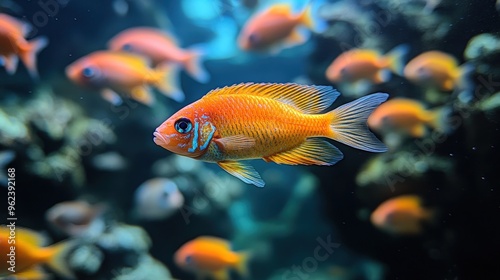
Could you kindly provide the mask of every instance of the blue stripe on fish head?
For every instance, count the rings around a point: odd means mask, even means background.
[[[192,140],[192,144],[191,148],[188,149],[188,152],[192,153],[195,152],[198,147],[199,128],[199,124],[198,119],[195,119],[194,124],[193,134],[194,136]]]

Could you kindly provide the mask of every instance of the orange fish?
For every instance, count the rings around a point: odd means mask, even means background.
[[[22,279],[47,279],[46,274],[40,268],[40,264],[46,264],[55,271],[63,276],[72,278],[72,272],[68,270],[64,260],[67,251],[72,248],[69,242],[63,242],[47,247],[41,247],[43,239],[40,235],[30,230],[16,226],[12,227],[12,231],[10,226],[2,225],[0,229],[0,279],[4,276],[15,276]]]
[[[374,111],[368,118],[368,126],[375,131],[382,132],[396,131],[405,133],[413,137],[419,138],[424,136],[426,133],[426,126],[429,126],[441,132],[447,132],[449,127],[448,118],[450,111],[447,107],[440,108],[433,110],[429,110],[425,109],[422,103],[416,100],[401,98],[396,98],[388,101],[377,108]]]
[[[421,233],[423,229],[422,223],[425,221],[431,221],[434,216],[434,211],[423,208],[420,197],[415,195],[402,195],[388,200],[379,205],[370,217],[372,224],[384,231],[392,234],[413,235]]]
[[[444,91],[450,91],[456,88],[471,88],[472,86],[469,76],[474,68],[469,64],[465,64],[459,67],[457,60],[450,55],[439,51],[430,51],[421,54],[410,61],[404,69],[404,76],[409,80],[421,86],[434,87]]]
[[[191,76],[200,82],[207,82],[209,78],[208,74],[201,64],[200,57],[202,52],[191,50],[185,50],[178,47],[178,44],[173,36],[158,29],[145,27],[137,27],[128,29],[120,33],[110,40],[108,45],[111,50],[118,51],[123,50],[143,55],[149,58],[156,65],[167,62],[176,63],[182,65]]]
[[[234,269],[244,276],[247,274],[247,263],[248,257],[247,253],[235,252],[231,250],[229,242],[221,238],[206,236],[201,236],[186,243],[177,250],[174,257],[175,262],[178,266],[197,274],[199,278],[210,277],[217,280],[229,280],[229,269]]]
[[[239,46],[242,50],[251,51],[271,51],[275,53],[284,48],[299,45],[305,43],[309,37],[309,33],[303,32],[298,27],[305,26],[311,29],[315,28],[318,29],[322,27],[316,27],[322,23],[313,17],[311,5],[309,5],[300,13],[296,15],[292,14],[292,7],[288,4],[276,4],[253,16],[245,25],[239,36],[238,41]]]
[[[175,83],[176,69],[170,65],[162,64],[155,69],[151,69],[143,58],[138,55],[124,52],[96,51],[74,62],[66,68],[66,75],[74,82],[81,85],[103,90],[100,92],[105,99],[116,105],[121,103],[122,99],[118,93],[122,93],[146,105],[151,105],[154,101],[154,97],[149,89],[150,84],[157,87],[163,94],[179,102],[184,100],[184,94],[180,91]]]
[[[371,111],[387,99],[388,94],[380,93],[369,95],[339,107],[332,111],[322,114],[318,114],[329,107],[340,94],[329,86],[310,86],[295,84],[261,84],[245,83],[213,90],[199,100],[185,107],[176,113],[159,126],[154,133],[154,143],[172,152],[185,156],[209,162],[215,162],[227,172],[247,183],[262,187],[264,183],[260,176],[250,165],[244,164],[241,160],[261,158],[267,162],[272,161],[279,164],[302,165],[333,165],[344,157],[342,152],[323,138],[332,139],[362,150],[382,153],[387,148],[366,128],[366,120]]]
[[[339,83],[343,82],[354,83],[361,81],[368,81],[374,84],[386,82],[391,78],[391,71],[397,74],[402,74],[403,70],[403,60],[408,51],[408,46],[404,45],[401,45],[396,47],[387,54],[382,56],[378,51],[369,49],[355,49],[344,52],[337,57],[326,70],[326,78],[333,83]]]
[[[30,75],[34,78],[38,78],[38,74],[36,64],[36,54],[48,45],[48,39],[45,37],[40,37],[29,42],[25,38],[31,28],[28,24],[14,18],[5,14],[0,14],[0,64],[5,66],[7,73],[14,74],[17,68],[18,61],[18,57],[20,58],[28,70]]]

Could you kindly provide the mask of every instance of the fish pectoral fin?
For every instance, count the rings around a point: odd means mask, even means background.
[[[343,158],[342,152],[336,147],[324,139],[316,138],[310,138],[299,146],[291,150],[283,152],[264,158],[267,161],[272,161],[278,164],[299,165],[333,165]]]
[[[238,134],[239,135],[235,135],[219,138],[214,140],[221,150],[226,151],[236,151],[240,150],[249,149],[255,146],[255,139],[246,135]]]
[[[244,182],[248,184],[252,184],[258,187],[264,187],[265,184],[259,174],[252,166],[244,164],[240,162],[234,161],[221,161],[216,163],[223,169],[230,174],[238,178]]]
[[[214,271],[213,274],[214,279],[219,280],[229,280],[229,274],[227,269],[220,269],[222,270]]]
[[[18,58],[16,55],[12,55],[4,57],[4,63],[7,73],[11,75],[15,73],[17,68],[19,59]]]
[[[132,98],[144,104],[144,105],[151,106],[154,101],[154,97],[146,86],[140,86],[133,88],[130,92]]]
[[[118,93],[110,89],[103,89],[100,94],[101,94],[101,97],[112,104],[112,105],[117,106],[121,105],[123,102],[123,100]]]

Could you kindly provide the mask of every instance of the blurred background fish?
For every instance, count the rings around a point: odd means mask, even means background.
[[[0,276],[9,278],[12,277],[23,279],[43,279],[48,277],[44,271],[42,271],[40,265],[45,264],[49,266],[52,270],[65,277],[70,278],[74,278],[73,274],[67,267],[65,260],[67,252],[71,249],[72,245],[70,241],[61,242],[47,247],[43,247],[44,238],[41,235],[31,230],[24,228],[16,227],[15,223],[9,223],[10,227],[6,225],[0,226],[0,246],[2,254],[0,258],[2,264],[0,267]]]
[[[298,13],[294,13],[290,4],[281,3],[273,5],[253,15],[245,24],[238,38],[238,43],[241,49],[249,51],[269,51],[273,53],[277,53],[283,49],[291,47],[305,43],[310,36],[308,31],[304,31],[299,27],[304,26],[310,29],[317,29],[320,31],[324,26],[313,12],[312,4],[315,4],[314,1],[310,1],[306,8],[302,11]]]
[[[181,246],[175,254],[175,263],[185,269],[193,271],[200,278],[211,277],[216,280],[221,280],[230,279],[229,274],[229,269],[233,269],[243,276],[247,275],[247,263],[248,254],[240,252],[238,253],[231,250],[229,242],[220,238],[208,236],[201,236],[188,242]]]
[[[122,52],[116,52],[98,51],[81,58],[68,66],[66,70],[67,77],[79,85],[92,87],[101,90],[101,96],[113,104],[117,105],[123,102],[121,94],[147,105],[152,106],[155,101],[154,95],[147,87],[154,86],[160,90],[163,94],[177,101],[184,101],[184,94],[179,89],[176,84],[176,68],[163,63],[155,69],[150,68],[148,62],[142,57],[134,54],[130,54]]]
[[[146,181],[139,186],[136,191],[134,197],[134,214],[137,219],[154,220],[161,220],[173,215],[177,211],[184,206],[184,199],[183,195],[179,190],[175,182],[166,178],[154,178]]]
[[[0,64],[4,66],[6,70],[9,74],[14,74],[16,71],[19,57],[23,62],[32,78],[38,78],[36,55],[48,45],[48,39],[45,37],[39,37],[28,42],[25,37],[30,33],[31,29],[29,24],[5,14],[0,14]]]
[[[114,51],[126,51],[140,54],[145,56],[152,61],[155,66],[164,63],[176,63],[182,65],[190,75],[198,81],[206,83],[209,79],[209,75],[202,65],[201,59],[203,55],[202,50],[184,50],[179,47],[177,41],[172,35],[157,29],[145,27],[138,27],[125,30],[113,37],[108,44],[109,48]]]
[[[415,195],[402,195],[385,201],[375,209],[371,215],[370,219],[373,225],[391,234],[398,235],[415,235],[423,233],[424,222],[430,223],[435,217],[435,212],[422,206],[421,198]]]

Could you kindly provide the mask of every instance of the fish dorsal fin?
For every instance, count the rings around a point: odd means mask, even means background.
[[[292,83],[244,83],[215,89],[206,94],[204,98],[220,95],[230,95],[243,94],[264,97],[277,100],[295,107],[304,113],[312,114],[319,113],[329,107],[334,101],[340,95],[338,91],[329,86],[304,85]]]
[[[151,66],[151,61],[147,58],[143,56],[136,54],[130,53],[123,51],[118,51],[114,52],[110,52],[113,56],[118,57],[126,61],[130,64],[135,66],[139,68],[145,67],[149,67],[150,64]]]
[[[228,250],[231,250],[231,246],[229,242],[226,240],[221,238],[209,236],[201,236],[197,238],[198,241],[203,242],[204,242],[216,245]]]
[[[268,13],[284,15],[289,15],[292,13],[292,9],[290,5],[288,4],[277,4],[268,8]]]

